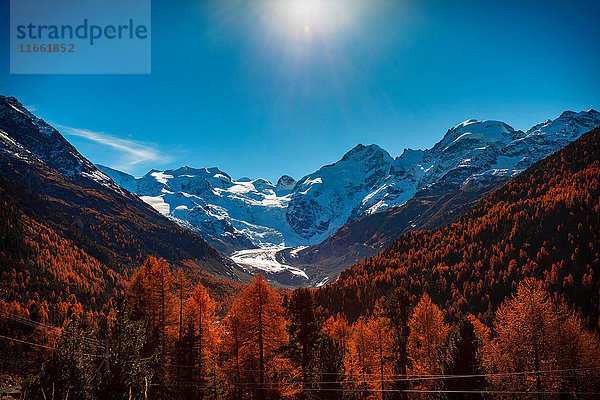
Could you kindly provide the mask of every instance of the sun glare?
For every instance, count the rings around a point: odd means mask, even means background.
[[[289,7],[290,17],[299,23],[309,27],[319,21],[324,19],[326,11],[327,0],[289,0]]]
[[[275,28],[296,35],[301,32],[310,36],[314,34],[319,35],[327,35],[344,27],[350,24],[352,18],[356,13],[356,2],[348,0],[283,0],[271,3],[273,14],[269,19]]]

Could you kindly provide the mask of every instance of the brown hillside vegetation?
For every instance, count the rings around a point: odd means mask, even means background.
[[[515,290],[519,282],[528,277],[534,277],[543,281],[546,289],[553,293],[560,293],[582,310],[587,326],[597,326],[599,308],[600,224],[600,129],[595,129],[550,157],[539,162],[484,200],[457,222],[440,229],[405,234],[378,256],[366,260],[344,272],[336,283],[316,291],[316,300],[328,316],[342,311],[352,321],[374,307],[376,302],[398,286],[408,289],[413,302],[424,292],[430,295],[434,302],[442,306],[450,321],[455,321],[470,313],[489,323],[500,303]]]
[[[42,364],[24,382],[27,398],[44,399],[46,393],[55,393],[58,398],[97,399],[340,399],[470,399],[571,398],[594,399],[600,392],[600,342],[597,335],[584,329],[578,316],[565,302],[550,295],[542,282],[529,277],[518,285],[515,295],[506,299],[494,314],[492,330],[472,315],[454,323],[448,323],[444,311],[424,293],[411,308],[406,292],[400,289],[378,303],[373,313],[361,316],[350,326],[342,315],[330,318],[324,323],[315,317],[313,291],[301,288],[283,298],[259,275],[234,296],[232,305],[224,319],[214,313],[217,306],[203,286],[185,284],[164,260],[149,257],[131,279],[125,296],[115,296],[107,313],[88,323],[74,313],[58,335],[43,343],[44,351],[30,354],[30,359]],[[39,332],[50,336],[46,326]]]
[[[135,265],[133,260],[109,249],[83,235],[61,214],[55,211],[53,203],[0,175],[0,335],[21,340],[25,338],[36,343],[33,347],[4,338],[0,343],[0,357],[3,367],[15,368],[14,372],[21,373],[37,366],[40,359],[31,355],[30,350],[36,354],[53,345],[57,333],[73,316],[83,321],[93,330],[110,314],[112,298],[124,290]],[[194,261],[182,261],[178,271],[194,282],[202,282],[210,291],[213,297],[220,300],[219,312],[223,314],[231,294],[239,287],[237,283],[219,280],[198,269]],[[119,235],[120,246],[127,246],[129,236]],[[59,328],[49,330],[46,326]]]

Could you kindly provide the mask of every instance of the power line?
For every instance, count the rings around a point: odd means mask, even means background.
[[[600,392],[581,392],[559,391],[519,391],[497,390],[441,390],[413,389],[370,389],[334,388],[302,388],[301,391],[317,391],[352,392],[394,392],[417,393],[442,393],[465,394],[511,394],[534,395],[551,395],[570,394],[578,396],[589,395],[600,395]],[[256,386],[254,387],[234,384],[230,385],[231,389],[254,390],[272,390],[283,383],[275,383],[270,386],[263,384],[261,385],[265,387]],[[197,383],[175,383],[171,384],[155,383],[151,383],[150,386],[171,387],[187,387],[199,385]]]
[[[54,347],[38,344],[26,341],[17,338],[7,337],[9,336],[0,335],[0,338],[25,344],[42,348],[50,349],[51,350],[55,350],[56,348]],[[86,356],[97,357],[105,357],[102,355],[85,353],[81,353]]]
[[[34,346],[48,349],[53,350],[54,350],[54,347],[47,346],[34,343],[22,340],[15,338],[8,337],[3,335],[0,335],[0,339],[1,338],[17,342]]]
[[[398,379],[365,379],[361,380],[355,379],[347,379],[336,381],[313,381],[307,382],[313,384],[331,384],[335,383],[354,384],[366,384],[392,382],[410,382],[428,380],[466,379],[477,377],[504,376],[519,376],[525,374],[554,373],[592,370],[599,369],[594,367],[588,368],[565,369],[557,370],[551,370],[531,371],[496,374],[480,374],[458,375],[430,375],[414,376]],[[276,382],[280,385],[290,385],[299,383],[302,381],[290,381],[289,380]],[[554,381],[558,379],[562,379],[566,378],[562,375],[555,377],[547,376],[543,378],[550,378],[550,381]],[[258,382],[244,382],[244,385],[255,385],[252,387],[257,387],[256,385],[262,385]],[[181,365],[178,367],[183,367],[198,368],[195,366],[185,366]],[[291,371],[286,371],[278,370],[278,372],[289,372]],[[240,371],[248,371],[246,370],[240,369]],[[272,370],[265,372],[273,372]],[[357,375],[361,374],[353,374]]]
[[[382,381],[387,381],[391,382],[396,381],[425,380],[448,379],[459,379],[466,378],[489,377],[516,376],[524,375],[545,374],[568,372],[574,372],[600,369],[600,367],[584,367],[580,368],[576,368],[549,370],[526,371],[497,373],[475,374],[436,374],[408,375],[397,374],[361,373],[350,374],[350,375],[382,377],[399,377],[397,378],[385,379]],[[256,372],[262,371],[255,369],[220,368],[220,370],[225,371]],[[197,366],[192,365],[168,364],[168,366],[178,368],[197,368]],[[267,373],[282,373],[291,372],[288,370],[277,370],[272,369],[263,371]],[[329,375],[340,376],[344,373],[315,372],[318,375]],[[378,382],[382,380],[370,380],[367,382]]]
[[[61,328],[46,324],[36,321],[14,314],[9,313],[3,310],[0,310],[0,313],[4,314],[8,318],[16,322],[33,328],[37,328],[40,326],[47,329],[51,332],[58,335],[61,331]],[[104,343],[101,341],[85,336],[84,335],[83,340],[89,345],[101,347],[104,347]]]

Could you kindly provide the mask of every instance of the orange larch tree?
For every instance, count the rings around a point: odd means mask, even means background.
[[[343,314],[338,314],[335,318],[332,316],[326,321],[323,329],[328,335],[337,341],[345,355],[348,350],[350,339],[352,335],[352,329],[348,322]]]
[[[288,339],[281,298],[277,292],[270,288],[262,275],[256,275],[235,300],[232,306],[232,310],[226,320],[224,339],[229,350],[228,356],[235,359],[227,363],[236,367],[235,374],[239,377],[237,384],[231,388],[236,392],[236,387],[245,389],[237,392],[250,392],[254,398],[264,398],[266,394],[271,392],[288,393],[290,389],[277,383],[290,381],[290,374],[297,375],[297,371],[292,371],[288,360],[283,358],[280,351]]]
[[[448,325],[444,321],[444,316],[440,309],[433,303],[428,295],[424,294],[419,302],[415,307],[409,322],[410,334],[408,338],[408,347],[409,357],[412,363],[411,375],[435,375],[442,373],[442,349],[446,339],[449,329]],[[423,388],[437,388],[441,385],[435,381],[424,381],[420,386]]]
[[[217,342],[217,338],[215,322],[215,312],[216,306],[206,290],[201,284],[198,284],[192,296],[192,306],[188,316],[196,328],[197,336],[198,358],[198,364],[199,376],[201,380],[205,378],[205,369],[214,367],[215,353]]]
[[[493,384],[498,388],[510,388],[519,387],[539,392],[546,391],[573,393],[580,391],[594,391],[600,387],[597,372],[600,368],[600,343],[597,336],[585,330],[577,314],[573,313],[567,305],[551,297],[544,288],[542,282],[534,279],[527,279],[519,284],[515,296],[505,301],[497,311],[494,323],[494,329],[497,335],[493,343],[493,365],[497,371],[508,373],[506,378],[493,380]]]

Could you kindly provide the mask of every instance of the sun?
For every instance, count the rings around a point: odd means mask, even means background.
[[[306,35],[328,35],[349,25],[351,18],[355,13],[356,6],[357,2],[349,0],[280,0],[278,1],[269,3],[272,7],[273,14],[270,19],[274,25],[283,30],[295,34],[302,32]]]
[[[290,18],[294,21],[307,27],[318,24],[326,18],[327,11],[327,0],[289,0],[289,5],[288,3]]]

